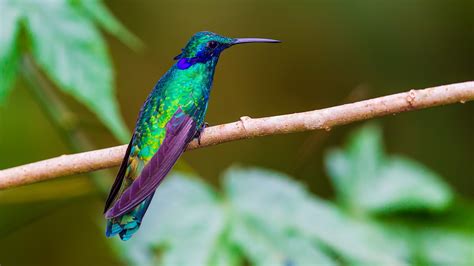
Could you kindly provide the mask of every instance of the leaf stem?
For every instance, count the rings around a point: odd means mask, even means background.
[[[67,107],[54,91],[52,87],[40,72],[29,55],[24,55],[22,59],[21,70],[22,73],[29,86],[28,87],[55,128],[71,151],[76,152],[93,149],[94,147],[84,132],[81,130],[79,120],[75,114]],[[92,181],[100,193],[104,195],[108,192],[108,184],[107,179],[111,179],[110,173],[106,172],[91,172],[89,174]]]

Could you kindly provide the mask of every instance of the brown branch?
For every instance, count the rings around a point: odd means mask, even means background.
[[[202,135],[200,146],[195,140],[189,144],[188,150],[210,146],[231,141],[261,136],[282,134],[321,129],[330,130],[332,127],[391,114],[460,102],[461,104],[474,99],[474,81],[447,85],[419,90],[415,90],[328,108],[306,112],[261,118],[241,117],[240,121],[206,128]],[[46,160],[7,169],[0,171],[0,189],[13,187],[50,179],[61,176],[84,173],[119,165],[126,150],[126,145],[69,155],[64,155]]]

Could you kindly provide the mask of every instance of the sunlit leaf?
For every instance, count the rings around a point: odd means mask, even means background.
[[[423,209],[435,211],[445,209],[450,203],[453,197],[452,191],[437,174],[418,163],[411,160],[399,157],[387,157],[383,151],[382,134],[380,129],[374,125],[368,125],[355,132],[350,139],[346,150],[331,150],[326,156],[326,166],[335,186],[339,197],[354,213],[390,212],[419,209]]]
[[[365,209],[377,212],[393,211],[411,209],[409,210],[418,209],[443,210],[453,200],[453,195],[450,189],[441,179],[438,175],[425,167],[411,160],[400,157],[391,157],[380,172],[380,178],[376,179],[371,185],[372,188],[370,193],[366,193],[359,196],[359,203]]]
[[[321,250],[316,241],[312,241],[298,234],[282,232],[274,229],[271,224],[261,223],[263,222],[242,217],[234,219],[234,224],[232,232],[232,239],[234,243],[240,247],[252,263],[252,265],[262,266],[266,265],[271,266],[284,265],[336,265],[335,261]]]
[[[463,266],[474,265],[474,231],[470,234],[461,234],[447,231],[437,230],[424,230],[417,235],[419,239],[419,249],[418,251],[419,255],[426,265],[450,265]]]
[[[277,231],[295,231],[305,236],[319,241],[347,260],[353,262],[361,262],[367,264],[378,264],[403,265],[404,256],[389,240],[385,235],[368,221],[358,221],[339,211],[336,206],[313,197],[300,185],[294,182],[287,176],[277,172],[260,169],[246,169],[232,168],[225,175],[225,189],[236,212],[262,222],[267,225],[272,225]]]
[[[331,178],[333,184],[336,190],[338,199],[340,199],[342,203],[347,204],[349,199],[350,199],[352,188],[354,181],[351,174],[351,162],[346,154],[343,150],[339,149],[333,149],[326,153],[326,158],[325,162],[328,174]]]
[[[18,71],[19,50],[18,37],[20,26],[19,22],[21,17],[19,10],[15,9],[11,3],[12,0],[2,0],[0,3],[1,16],[0,14],[0,86],[0,104],[3,102],[11,89],[16,78]]]
[[[432,227],[421,224],[398,224],[396,228],[389,226],[385,228],[390,234],[391,241],[400,243],[405,246],[406,252],[410,254],[410,265],[448,265],[463,266],[474,265],[474,232],[471,227],[469,232],[461,232],[456,229],[451,229]]]
[[[357,179],[367,179],[376,178],[379,169],[384,159],[384,155],[382,133],[380,128],[373,124],[368,124],[355,132],[349,137],[349,141],[347,149],[348,154],[353,162],[355,162],[352,169],[355,173]]]
[[[357,130],[349,139],[349,142],[347,148],[347,155],[351,163],[350,171],[351,176],[345,180],[349,181],[349,190],[350,197],[349,201],[352,206],[357,207],[358,197],[368,192],[367,190],[377,178],[381,167],[384,161],[384,155],[381,129],[373,124],[369,124]]]
[[[143,45],[141,41],[133,34],[124,27],[113,15],[109,10],[103,3],[102,0],[69,0],[73,2],[73,3],[78,2],[79,7],[83,8],[86,13],[95,20],[106,30],[134,49],[137,50],[141,49]]]
[[[19,2],[18,6],[24,14],[31,43],[33,55],[38,64],[42,67],[47,75],[57,84],[60,89],[73,96],[92,110],[104,124],[108,126],[118,139],[125,143],[130,135],[120,115],[113,91],[113,75],[110,60],[103,39],[91,21],[74,9],[65,1],[35,1]]]
[[[236,244],[230,239],[229,234],[230,228],[226,228],[224,233],[221,236],[215,247],[216,249],[209,264],[211,266],[238,266],[243,264],[242,256],[241,255]]]

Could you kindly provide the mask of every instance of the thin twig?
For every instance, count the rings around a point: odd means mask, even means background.
[[[321,129],[329,130],[333,127],[367,119],[414,110],[443,105],[474,100],[474,81],[447,85],[419,90],[415,90],[328,108],[306,112],[261,118],[241,117],[240,121],[206,128],[202,135],[200,146],[195,140],[189,144],[188,150],[210,146],[231,141],[261,136],[281,134]],[[0,189],[24,185],[57,177],[94,171],[119,165],[126,150],[126,145],[57,157],[0,171]]]
[[[58,96],[55,92],[51,84],[38,69],[30,55],[24,55],[21,66],[21,71],[24,78],[28,85],[28,88],[34,96],[47,117],[71,152],[78,152],[95,148],[90,141],[80,126],[78,117],[74,114]],[[109,190],[106,178],[112,179],[112,175],[108,172],[93,172],[89,174],[92,181],[101,193],[106,197]]]

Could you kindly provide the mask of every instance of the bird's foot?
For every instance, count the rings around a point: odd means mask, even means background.
[[[196,137],[198,141],[198,145],[201,145],[201,139],[202,133],[206,127],[209,127],[209,124],[206,122],[204,122],[204,123],[200,129],[196,132],[195,139]]]

